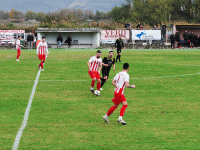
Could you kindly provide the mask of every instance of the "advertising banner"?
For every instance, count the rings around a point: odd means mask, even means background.
[[[132,30],[132,40],[161,40],[161,30]]]
[[[101,30],[101,43],[106,44],[114,44],[115,42],[119,37],[121,34],[121,38],[124,39],[125,44],[126,42],[126,41],[130,39],[130,31],[128,30]]]
[[[17,40],[18,36],[21,36],[21,40],[24,40],[25,36],[25,30],[0,30],[0,44],[3,45],[14,45],[16,40]]]

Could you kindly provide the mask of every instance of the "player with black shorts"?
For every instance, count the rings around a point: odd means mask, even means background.
[[[104,57],[103,61],[102,62],[103,67],[102,70],[102,74],[103,78],[101,78],[101,86],[100,90],[103,90],[102,87],[104,84],[108,79],[109,75],[109,71],[110,71],[112,65],[113,65],[113,69],[115,72],[115,58],[113,58],[113,52],[111,49],[109,52],[109,56],[108,57]]]
[[[116,40],[115,45],[115,49],[117,50],[117,54],[116,61],[117,62],[118,58],[120,63],[121,61],[120,62],[121,54],[121,48],[123,47],[125,50],[124,42],[123,44],[123,39],[120,38],[122,37],[120,34],[119,39]]]

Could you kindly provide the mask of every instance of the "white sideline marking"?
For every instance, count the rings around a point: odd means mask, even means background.
[[[186,76],[190,76],[199,75],[200,73],[199,71],[199,73],[191,74],[178,75],[174,76],[170,76],[156,77],[142,78],[130,78],[128,79],[135,80],[139,80],[142,79],[140,80],[145,79],[156,79],[169,78],[182,77]],[[38,80],[41,82],[86,82],[91,80]],[[30,80],[18,81],[13,81],[9,80],[11,81],[0,81],[1,82],[5,82],[3,83],[8,82],[31,82],[34,80]],[[107,80],[111,80],[113,79],[109,79]]]
[[[12,150],[17,150],[18,148],[19,143],[22,135],[23,131],[25,128],[27,124],[28,119],[31,106],[32,102],[35,92],[36,88],[39,78],[41,71],[41,69],[39,69],[37,76],[35,80],[35,82],[32,90],[31,95],[29,99],[29,100],[25,113],[23,121],[20,129],[19,129],[15,139],[15,141],[13,145]]]

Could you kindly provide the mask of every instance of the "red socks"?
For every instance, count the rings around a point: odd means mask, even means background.
[[[42,62],[38,65],[42,67],[40,68],[43,69],[43,62]]]
[[[113,112],[118,106],[113,106],[108,110],[107,115],[108,116],[110,116]]]
[[[97,90],[100,90],[101,84],[102,83],[97,83]]]
[[[120,116],[123,117],[125,111],[128,105],[123,105],[120,112]]]
[[[91,88],[92,87],[93,88],[95,84],[95,81],[92,80]]]
[[[17,55],[17,59],[18,59],[20,55],[18,53]]]

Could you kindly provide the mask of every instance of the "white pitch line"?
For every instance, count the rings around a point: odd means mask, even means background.
[[[37,74],[34,85],[32,90],[31,95],[29,99],[29,100],[25,113],[23,121],[20,129],[19,129],[15,139],[15,141],[13,145],[12,150],[17,150],[18,148],[19,143],[22,135],[23,131],[25,128],[27,124],[28,119],[30,110],[32,103],[36,88],[39,78],[41,71],[41,69],[40,69]]]
[[[200,73],[199,71],[199,73],[191,74],[178,75],[174,76],[170,76],[156,77],[142,78],[130,78],[130,80],[135,80],[150,79],[155,79],[170,78],[181,77],[190,76],[199,75]],[[39,80],[39,82],[86,82],[91,80]],[[0,81],[1,82],[5,82],[3,83],[8,82],[15,82],[13,83],[22,82],[31,82],[34,80],[30,80],[18,81],[13,81],[9,80],[11,81]],[[107,80],[111,80],[113,79],[109,79]]]

